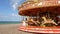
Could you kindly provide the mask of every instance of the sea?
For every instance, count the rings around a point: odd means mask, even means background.
[[[0,21],[0,24],[20,24],[22,22],[18,21]]]

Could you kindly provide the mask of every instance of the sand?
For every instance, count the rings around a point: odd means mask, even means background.
[[[17,29],[20,24],[2,24],[4,25],[0,25],[0,34],[31,34],[33,33],[29,33],[20,31]]]
[[[18,26],[22,24],[5,24],[1,25],[0,23],[0,34],[32,34],[34,33],[29,33],[20,31],[18,30]],[[40,34],[41,34],[41,33],[40,32]],[[53,34],[53,33],[52,32],[52,34]]]

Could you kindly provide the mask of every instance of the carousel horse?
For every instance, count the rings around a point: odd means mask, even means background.
[[[42,17],[43,20],[44,18],[44,22],[41,24],[44,25],[50,26],[55,25],[59,25],[53,21],[55,20],[50,19],[46,19],[46,17]]]

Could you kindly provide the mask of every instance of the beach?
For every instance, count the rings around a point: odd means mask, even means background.
[[[0,34],[31,34],[33,33],[29,33],[20,31],[17,29],[20,24],[0,24]]]
[[[20,24],[0,24],[0,34],[32,34],[34,33],[29,33],[20,31],[18,30],[18,26],[22,25]],[[41,34],[42,34],[42,33],[41,32]],[[52,34],[53,34],[53,33],[52,32]]]

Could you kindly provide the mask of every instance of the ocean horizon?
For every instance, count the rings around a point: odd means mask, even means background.
[[[21,23],[21,21],[0,21],[0,24],[17,24]]]

